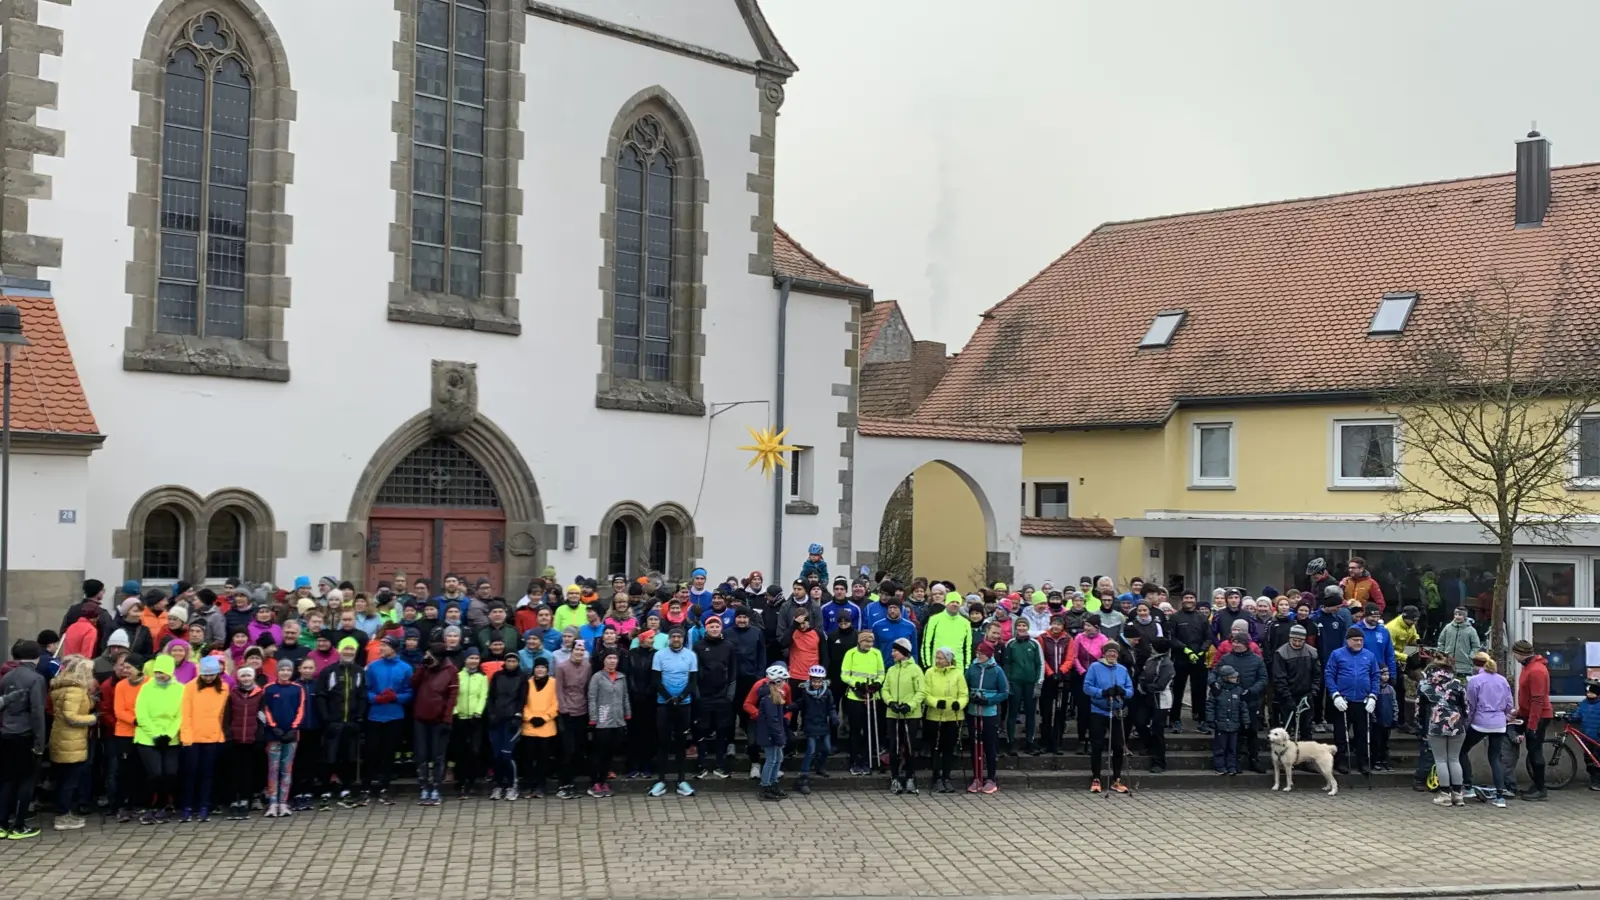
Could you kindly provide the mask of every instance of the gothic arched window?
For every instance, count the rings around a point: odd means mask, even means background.
[[[658,382],[671,381],[671,348],[674,221],[674,155],[661,121],[647,114],[636,121],[625,136],[616,161],[616,259],[614,289],[613,365],[616,377]]]
[[[484,0],[419,0],[415,52],[415,92],[413,112],[414,164],[412,190],[412,285],[415,290],[477,299],[482,288],[485,150],[485,77],[488,29]]]
[[[166,67],[161,157],[160,267],[157,290],[157,330],[164,333],[232,338],[245,337],[245,277],[252,92],[251,68],[231,27],[212,12],[193,19],[172,48]]]

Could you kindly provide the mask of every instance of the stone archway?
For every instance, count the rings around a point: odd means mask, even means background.
[[[341,578],[367,590],[368,523],[382,487],[395,467],[416,449],[436,437],[446,437],[461,447],[489,475],[505,519],[502,543],[504,583],[495,587],[507,596],[517,596],[542,568],[546,554],[557,539],[552,526],[545,526],[540,495],[532,472],[508,435],[482,415],[474,412],[466,422],[442,423],[435,411],[419,413],[402,425],[379,446],[356,483],[346,521],[331,524],[330,547],[342,551]]]

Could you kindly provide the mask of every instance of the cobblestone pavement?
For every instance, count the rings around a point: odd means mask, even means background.
[[[772,804],[745,793],[704,794],[691,799],[620,796],[606,801],[469,802],[298,814],[294,819],[142,827],[92,824],[83,830],[0,844],[1,896],[111,900],[150,896],[205,900],[263,897],[308,900],[579,898],[728,898],[1081,895],[1175,891],[1349,888],[1600,881],[1600,858],[1584,850],[1600,832],[1600,796],[1586,791],[1560,791],[1548,803],[1441,810],[1413,791],[1347,789],[1332,800],[1312,789],[1286,796],[1265,791],[1177,791],[1110,797],[1055,791],[1003,791],[995,796],[892,795],[841,790]]]

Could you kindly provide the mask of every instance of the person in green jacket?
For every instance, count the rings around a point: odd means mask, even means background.
[[[1026,749],[1030,755],[1038,755],[1040,751],[1035,743],[1036,725],[1036,694],[1043,681],[1042,647],[1032,637],[1029,619],[1018,617],[1013,627],[1013,640],[1006,644],[1002,654],[1001,664],[1010,687],[1010,701],[1005,713],[1004,726],[1006,752],[1012,756],[1019,756],[1018,745],[1014,742],[1016,721],[1019,714],[1023,717]]]
[[[948,648],[938,648],[933,658],[934,662],[924,673],[925,732],[929,738],[933,786],[940,793],[954,793],[956,789],[950,781],[954,754],[958,742],[962,711],[968,697],[968,690],[964,671],[954,665],[954,652]]]
[[[869,630],[862,630],[857,637],[857,646],[845,652],[840,671],[840,679],[847,687],[844,705],[850,734],[849,757],[851,775],[863,775],[870,772],[868,737],[868,714],[866,701],[881,690],[884,674],[883,656],[874,647],[874,634]]]
[[[972,660],[972,627],[961,608],[962,599],[958,594],[951,592],[944,595],[944,613],[931,613],[923,632],[920,658],[932,659],[935,650],[943,646],[952,650],[958,668],[965,670]]]
[[[469,799],[475,796],[475,789],[484,772],[483,758],[484,714],[487,702],[489,677],[482,670],[480,650],[476,647],[467,649],[458,678],[458,691],[450,739],[450,752],[461,799]]]
[[[1468,621],[1467,610],[1464,606],[1457,606],[1453,611],[1452,620],[1441,628],[1437,642],[1437,652],[1443,657],[1452,661],[1455,673],[1459,676],[1471,675],[1474,671],[1472,658],[1482,647],[1482,642],[1477,632]]]
[[[895,663],[885,672],[881,696],[887,715],[891,779],[890,793],[918,794],[914,779],[914,750],[912,723],[922,718],[924,699],[923,671],[913,659],[913,647],[909,638],[902,637],[895,640],[890,652]]]
[[[135,704],[135,721],[134,744],[147,779],[147,785],[157,802],[142,813],[141,822],[148,824],[167,821],[168,809],[175,805],[179,759],[179,738],[182,714],[183,686],[174,679],[175,660],[167,654],[159,654],[151,662],[151,681],[138,694]]]

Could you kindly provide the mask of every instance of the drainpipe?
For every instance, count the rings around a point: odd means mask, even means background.
[[[795,279],[789,276],[783,276],[778,279],[779,297],[777,324],[777,344],[775,386],[775,432],[782,432],[785,427],[787,312],[791,288]],[[768,583],[781,585],[783,554],[782,547],[784,507],[784,485],[783,468],[775,472],[773,495],[773,568]]]

